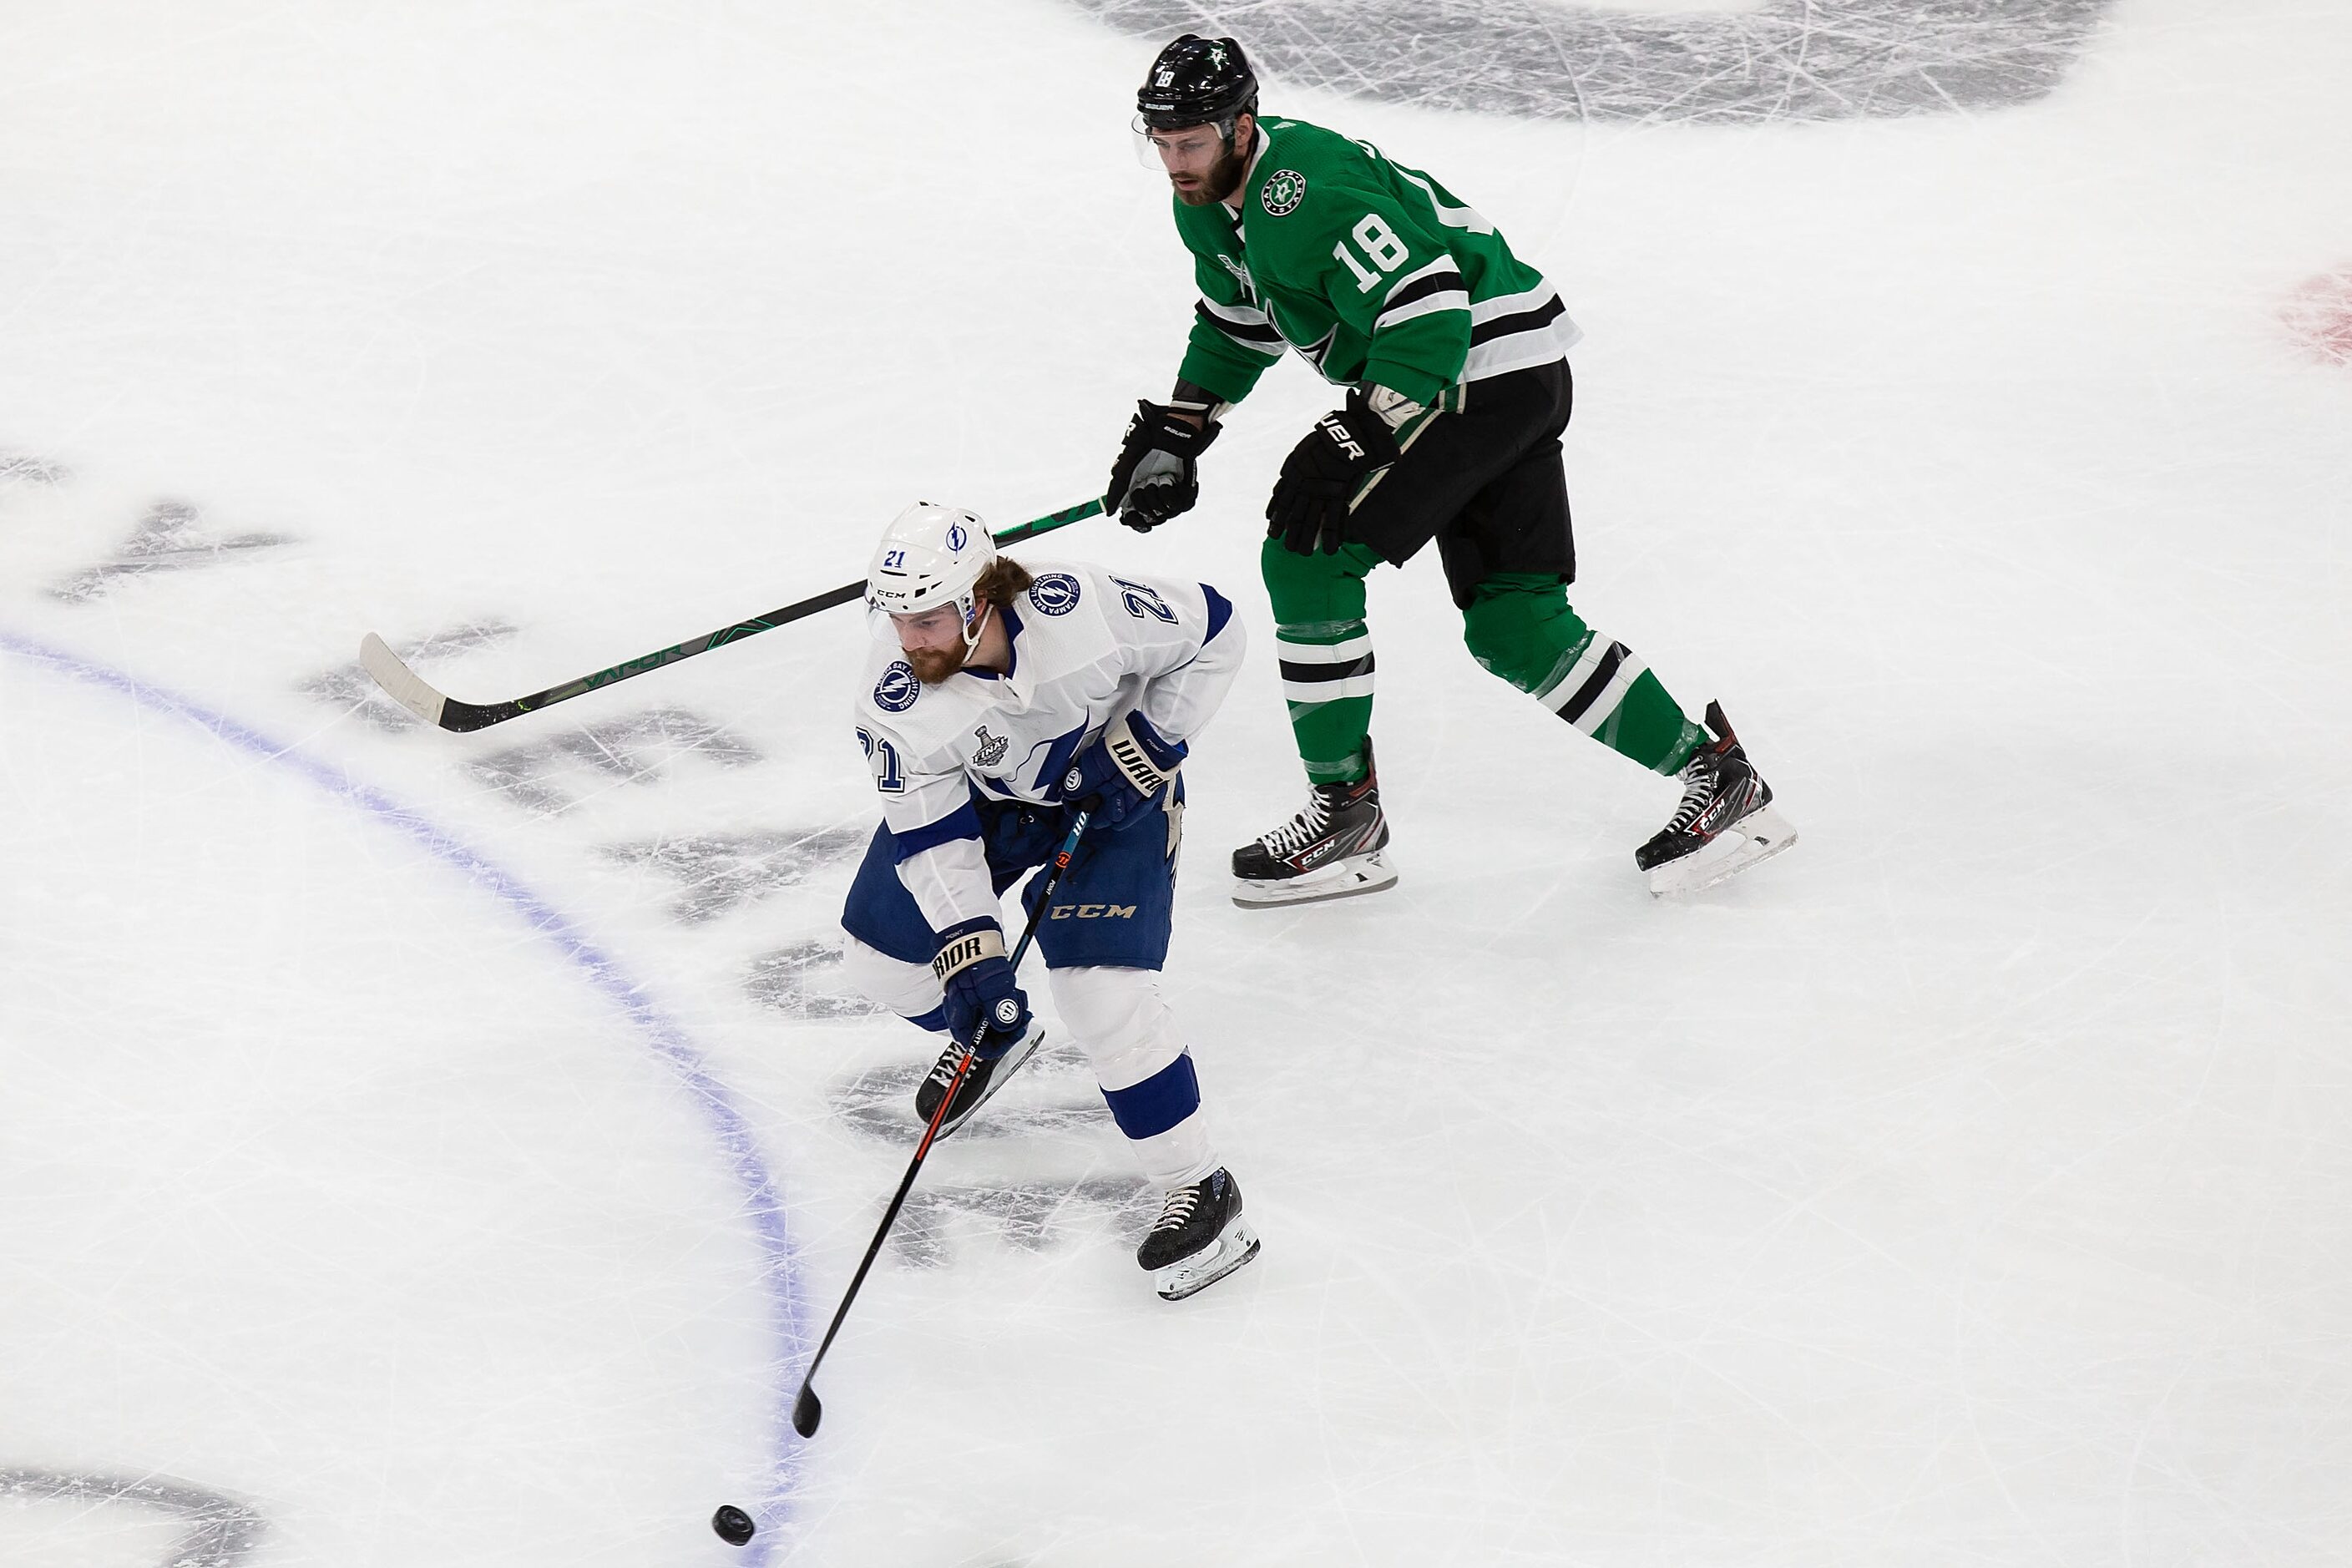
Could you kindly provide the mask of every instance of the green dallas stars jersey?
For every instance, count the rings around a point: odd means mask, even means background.
[[[1515,257],[1495,226],[1426,175],[1386,159],[1373,147],[1302,121],[1265,118],[1238,216],[1226,205],[1174,205],[1177,226],[1193,258],[1202,298],[1180,375],[1228,402],[1239,402],[1288,344],[1334,384],[1383,385],[1425,405],[1459,406],[1459,396],[1443,396],[1464,384],[1559,360],[1581,334],[1542,275]]]

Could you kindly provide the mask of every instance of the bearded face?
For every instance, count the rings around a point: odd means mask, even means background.
[[[944,605],[919,615],[892,615],[891,619],[902,654],[920,682],[938,685],[966,667],[973,648],[967,644],[961,611],[955,605]],[[981,617],[984,625],[987,610],[982,609]]]
[[[963,668],[969,657],[960,641],[954,647],[945,648],[903,649],[908,662],[919,680],[927,685],[939,685]]]
[[[1255,139],[1255,120],[1245,115],[1235,121],[1234,133],[1229,138],[1218,125],[1204,125],[1174,132],[1152,131],[1146,134],[1179,200],[1187,205],[1202,206],[1226,200],[1238,190],[1244,176]]]

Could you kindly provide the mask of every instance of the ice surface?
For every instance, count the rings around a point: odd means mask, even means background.
[[[1756,0],[1749,4],[1572,4],[1551,0],[1390,0],[1374,6],[1337,0],[1075,0],[1121,31],[1162,40],[1183,31],[1239,37],[1254,62],[1286,85],[1413,105],[1549,118],[1711,122],[1833,120],[1948,112],[2029,101],[2054,90],[2113,0]]]
[[[16,16],[0,54],[0,1564],[2336,1564],[2352,1538],[2352,1108],[2347,626],[2352,371],[2330,348],[2352,258],[2352,18],[2286,1],[1542,7],[1528,2],[1343,7],[914,1],[885,8],[117,4]],[[1164,392],[1191,310],[1188,272],[1124,128],[1156,37],[1199,15],[1258,47],[1271,109],[1339,126],[1444,179],[1555,279],[1585,331],[1569,458],[1587,615],[1694,707],[1720,696],[1803,834],[1794,853],[1698,900],[1653,904],[1630,858],[1675,798],[1477,671],[1429,561],[1376,579],[1381,758],[1402,881],[1378,898],[1265,913],[1226,902],[1223,852],[1295,808],[1299,786],[1272,664],[1261,657],[1197,749],[1171,990],[1266,1249],[1250,1269],[1180,1308],[1154,1300],[1129,1251],[1152,1206],[1074,1055],[1049,1053],[937,1156],[824,1373],[824,1430],[803,1447],[783,1420],[799,1370],[907,1157],[903,1108],[931,1047],[842,989],[835,915],[875,807],[845,710],[866,633],[845,610],[471,737],[407,724],[352,668],[368,629],[467,700],[530,691],[855,577],[881,523],[919,495],[1018,522],[1092,493],[1133,398]],[[1087,522],[1050,548],[1218,582],[1269,647],[1255,556],[1265,490],[1329,390],[1286,365],[1229,422],[1197,513],[1146,537]],[[707,1528],[722,1500],[764,1521],[740,1553]]]

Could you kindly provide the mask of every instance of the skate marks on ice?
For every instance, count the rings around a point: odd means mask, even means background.
[[[762,761],[762,753],[748,740],[683,708],[661,707],[584,725],[569,731],[464,761],[460,767],[484,787],[538,815],[557,816],[612,784],[636,785],[660,782],[673,763],[688,758],[733,770]]]
[[[979,1142],[1059,1134],[1114,1125],[1093,1077],[1076,1049],[1049,1041],[980,1113],[954,1134],[954,1144],[967,1147]],[[833,1111],[861,1135],[911,1148],[920,1130],[911,1110],[917,1085],[929,1070],[939,1046],[927,1036],[924,1058],[869,1068],[836,1084],[825,1096]]]
[[[797,1019],[813,1020],[883,1016],[887,1010],[855,994],[835,978],[844,958],[840,942],[812,939],[794,942],[753,958],[743,985],[748,994],[760,1005]]]
[[[83,1514],[98,1508],[131,1507],[179,1521],[184,1528],[154,1560],[158,1568],[236,1568],[255,1552],[268,1529],[263,1516],[248,1504],[186,1483],[147,1476],[134,1477],[26,1468],[0,1468],[0,1499],[10,1509],[58,1504]]]
[[[342,769],[188,697],[0,628],[0,652],[73,680],[119,694],[142,713],[184,725],[238,754],[312,786],[323,796],[403,839],[502,907],[522,927],[551,945],[573,973],[628,1024],[641,1046],[683,1089],[740,1194],[731,1216],[755,1241],[760,1258],[751,1276],[767,1304],[768,1364],[782,1366],[804,1357],[812,1344],[795,1241],[786,1227],[787,1205],[731,1089],[713,1075],[699,1047],[652,997],[651,990],[524,882],[419,813]],[[255,1510],[152,1475],[123,1479],[64,1470],[0,1469],[0,1493],[70,1502],[73,1499],[126,1500],[177,1510],[193,1526],[165,1563],[168,1568],[229,1568],[252,1557],[264,1523]],[[756,1512],[764,1520],[789,1519],[800,1474],[789,1441],[767,1440]],[[789,1400],[774,1408],[769,1429],[778,1435],[788,1430]]]
[[[764,761],[761,748],[719,723],[681,708],[664,706],[588,723],[457,762],[464,773],[490,793],[535,816],[558,816],[609,787],[659,784],[686,759],[731,771]],[[680,925],[696,925],[792,886],[861,848],[866,831],[833,827],[766,829],[607,847],[604,857],[656,869],[681,884],[669,913]],[[225,534],[205,527],[197,505],[165,498],[149,505],[130,536],[108,559],[73,573],[45,590],[48,597],[74,605],[95,605],[126,579],[210,566],[297,542],[289,535],[258,531]],[[294,683],[302,695],[386,733],[419,728],[413,715],[386,696],[354,658]],[[799,983],[809,964],[791,947],[759,961],[746,988],[757,1000],[803,1018],[865,1016],[865,1005]],[[492,616],[462,623],[396,646],[403,659],[425,664],[505,644],[520,634],[516,625]],[[73,472],[61,461],[0,447],[0,495],[17,487],[53,489],[71,483]]]
[[[984,1235],[1022,1252],[1037,1253],[1105,1234],[1138,1234],[1156,1216],[1160,1194],[1139,1173],[1090,1174],[1068,1179],[1023,1173],[976,1182],[930,1181],[912,1192],[890,1238],[890,1256],[906,1266],[937,1269],[952,1262],[961,1237]],[[943,1148],[1077,1137],[1118,1141],[1115,1126],[1083,1057],[1072,1047],[1047,1046]],[[911,1114],[916,1088],[932,1064],[927,1059],[874,1068],[838,1083],[826,1095],[831,1110],[859,1134],[898,1147],[911,1147],[921,1131]]]
[[[662,706],[584,723],[462,761],[459,764],[478,784],[537,815],[560,815],[611,784],[637,784],[661,782],[672,763],[690,756],[725,769],[746,767],[765,760],[756,744],[714,721],[677,706]],[[316,700],[345,708],[363,721],[389,732],[430,729],[385,694],[355,658],[299,682],[297,689]],[[467,623],[393,646],[404,662],[424,663],[499,645],[519,634],[517,626],[496,617]]]
[[[42,590],[48,598],[72,605],[88,604],[105,597],[124,579],[200,569],[226,563],[234,558],[268,552],[299,542],[294,536],[268,531],[226,532],[205,526],[200,508],[184,500],[165,498],[150,502],[129,534],[105,560],[70,574]],[[65,463],[31,454],[0,449],[0,494],[19,487],[63,488],[76,478]]]
[[[453,762],[463,775],[506,804],[541,817],[559,817],[614,785],[645,789],[680,783],[681,763],[736,772],[770,760],[761,746],[726,726],[686,709],[667,706],[570,726],[562,731]],[[652,872],[677,885],[665,913],[679,927],[696,931],[842,866],[864,851],[871,826],[750,826],[585,847],[595,858]],[[751,958],[742,988],[755,1003],[798,1019],[868,1017],[877,1010],[827,979],[842,960],[839,942],[801,939]],[[437,734],[383,692],[354,659],[298,683],[302,693],[387,732]],[[517,626],[491,616],[394,646],[403,659],[425,664],[500,644],[518,635]]]
[[[917,1268],[940,1268],[952,1261],[958,1232],[974,1226],[1023,1252],[1038,1253],[1102,1234],[1139,1234],[1156,1215],[1160,1195],[1140,1177],[1097,1176],[1069,1183],[942,1184],[917,1188],[909,1196],[889,1237],[889,1249],[898,1261]]]
[[[291,536],[264,531],[223,535],[204,528],[198,509],[184,500],[164,500],[155,502],[110,559],[70,575],[46,590],[49,597],[70,604],[84,604],[104,596],[124,578],[217,565],[236,555],[272,550],[297,542]]]
[[[689,758],[724,769],[746,768],[765,759],[761,751],[748,739],[689,710],[666,705],[589,722],[460,761],[459,768],[481,787],[537,816],[559,816],[613,785],[642,785],[663,782],[674,763]],[[355,660],[300,682],[299,689],[318,700],[342,705],[373,726],[392,731],[425,727],[380,689]],[[395,647],[404,662],[414,657],[425,662],[499,644],[516,635],[516,628],[500,619],[465,624]]]
[[[0,450],[0,489],[16,485],[57,486],[71,479],[71,471],[64,464],[28,455]]]
[[[868,830],[837,826],[809,830],[765,829],[663,838],[613,845],[602,851],[608,858],[659,872],[679,883],[681,890],[669,907],[673,919],[682,925],[698,924],[803,881],[815,871],[863,849],[870,835]]]
[[[1162,40],[1181,31],[1235,36],[1278,86],[1295,85],[1383,101],[1541,119],[1730,122],[1901,117],[1968,111],[2034,101],[2056,89],[2099,26],[2113,0],[1767,0],[1735,12],[1673,12],[1661,5],[1637,11],[1558,0],[1073,0],[1119,32]]]

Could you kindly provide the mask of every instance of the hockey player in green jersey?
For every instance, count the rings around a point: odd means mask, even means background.
[[[1364,581],[1381,562],[1401,565],[1433,540],[1473,656],[1579,731],[1684,786],[1678,810],[1634,857],[1657,894],[1708,886],[1787,847],[1795,838],[1717,704],[1701,729],[1627,647],[1591,629],[1567,603],[1575,566],[1559,438],[1570,418],[1572,385],[1565,355],[1580,335],[1549,281],[1513,253],[1492,224],[1434,180],[1327,129],[1257,114],[1257,83],[1237,42],[1185,35],[1160,51],[1138,94],[1139,152],[1171,181],[1177,230],[1193,258],[1201,301],[1170,402],[1139,402],[1113,468],[1104,506],[1142,531],[1187,510],[1198,497],[1196,463],[1226,413],[1288,347],[1348,392],[1344,407],[1324,417],[1286,458],[1270,500],[1261,566],[1276,622],[1282,682],[1311,792],[1299,814],[1233,855],[1236,903],[1253,907],[1374,892],[1395,882],[1369,733],[1374,672]]]

